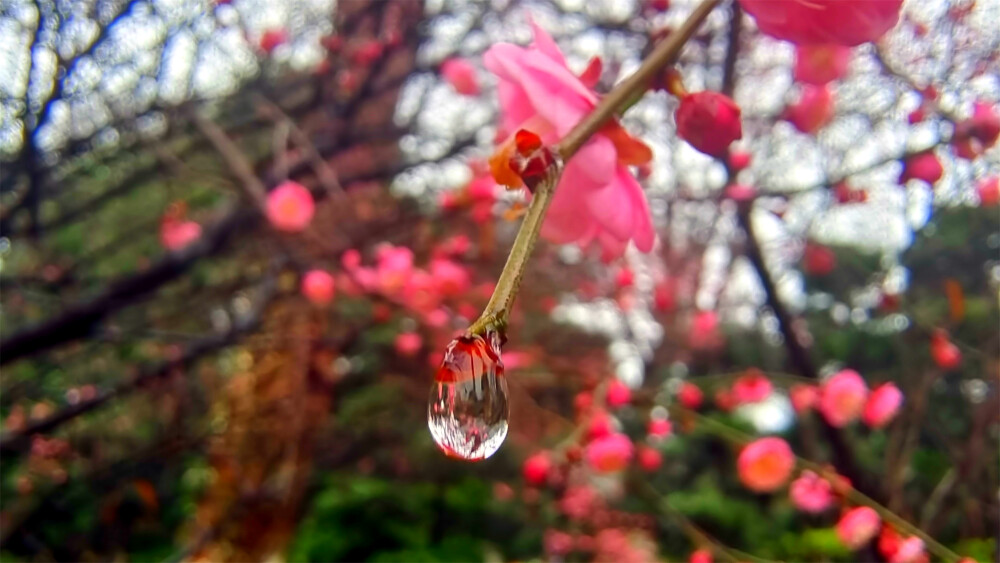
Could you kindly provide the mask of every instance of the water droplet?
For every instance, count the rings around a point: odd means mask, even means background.
[[[500,337],[492,332],[484,336],[461,336],[452,341],[446,349],[443,361],[435,376],[428,401],[428,424],[432,437],[442,451],[449,456],[470,461],[478,461],[488,458],[498,450],[507,435],[509,411],[508,389],[500,354]]]

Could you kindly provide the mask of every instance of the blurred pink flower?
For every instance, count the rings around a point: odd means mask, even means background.
[[[303,295],[312,303],[318,305],[325,305],[329,303],[333,300],[335,293],[335,284],[333,276],[324,270],[314,269],[305,273],[301,281],[301,290]]]
[[[524,462],[522,470],[524,479],[527,484],[534,486],[542,486],[546,484],[550,472],[552,468],[552,462],[549,453],[545,451],[541,451],[527,458]]]
[[[837,373],[822,383],[818,409],[830,425],[837,427],[842,427],[858,418],[863,410],[869,391],[864,379],[854,370],[846,369]]]
[[[971,117],[956,124],[953,143],[958,142],[965,142],[967,149],[961,156],[969,159],[974,158],[993,146],[1000,137],[1000,118],[994,105],[986,102],[976,101],[973,107],[973,113]]]
[[[795,80],[807,84],[820,86],[841,78],[846,74],[851,55],[851,48],[834,44],[814,44],[812,45],[799,45],[796,49],[796,62],[793,74]]]
[[[912,536],[900,541],[894,554],[889,559],[889,563],[912,563],[919,560],[924,552],[924,542],[916,536]]]
[[[378,286],[382,292],[390,295],[398,293],[406,286],[408,282],[412,282],[411,276],[413,272],[413,253],[409,248],[386,243],[379,246],[376,252],[376,272]]]
[[[794,456],[789,446],[785,440],[775,437],[767,437],[756,440],[745,446],[738,456],[737,467],[740,480],[746,487],[755,492],[772,492],[785,484],[790,476],[795,464]]]
[[[912,179],[921,180],[933,186],[943,175],[943,167],[936,154],[932,151],[928,151],[906,158],[903,163],[903,169],[897,182],[901,185]]]
[[[698,409],[702,404],[704,395],[702,391],[698,386],[688,382],[684,382],[681,386],[678,392],[678,400],[685,408],[692,409]]]
[[[672,432],[672,424],[670,420],[663,418],[651,418],[648,424],[647,429],[648,435],[653,438],[660,438],[660,439],[668,437]]]
[[[720,334],[718,316],[714,311],[699,311],[694,314],[691,320],[689,332],[689,345],[696,350],[708,350],[716,348],[723,344],[722,334]]]
[[[903,401],[903,394],[894,383],[888,382],[874,389],[866,402],[862,416],[863,422],[870,427],[879,428],[891,421],[897,414]]]
[[[560,557],[569,553],[573,548],[574,541],[571,535],[563,531],[552,529],[545,530],[543,541],[545,552],[551,557]]]
[[[622,267],[616,272],[615,279],[615,284],[618,289],[624,289],[633,286],[635,277],[633,271],[627,267]]]
[[[341,255],[341,263],[344,268],[348,270],[354,269],[360,266],[361,262],[361,255],[359,251],[355,249],[348,249]]]
[[[624,469],[633,456],[633,445],[628,436],[620,433],[613,433],[593,440],[587,446],[585,452],[585,458],[590,467],[600,473],[607,473],[616,472]]]
[[[859,549],[873,539],[878,532],[881,522],[879,515],[872,508],[865,506],[850,509],[841,517],[836,526],[837,535],[843,544],[851,550]]]
[[[644,470],[650,472],[654,471],[660,468],[663,460],[662,453],[657,449],[647,446],[643,446],[638,449],[637,460],[640,467]]]
[[[752,185],[736,183],[726,187],[725,192],[725,197],[737,202],[745,202],[754,199],[757,195],[757,191]]]
[[[421,336],[417,333],[413,332],[404,332],[397,335],[394,342],[394,348],[400,355],[409,357],[415,355],[420,349],[423,343]]]
[[[458,93],[470,96],[474,96],[480,94],[480,88],[476,73],[476,69],[470,62],[465,59],[459,58],[452,58],[445,61],[441,66],[441,73],[444,78]]]
[[[289,232],[298,232],[307,228],[313,217],[315,209],[313,198],[309,190],[304,186],[296,182],[289,180],[280,184],[268,193],[266,201],[266,215],[273,227],[279,230]]]
[[[710,550],[706,549],[698,549],[691,553],[689,557],[689,563],[713,563],[712,555]]]
[[[816,276],[824,276],[833,272],[836,267],[836,256],[831,249],[823,245],[811,242],[807,242],[803,251],[802,260],[802,267],[804,272],[809,275]]]
[[[789,495],[792,502],[799,510],[810,513],[820,513],[830,507],[834,500],[831,484],[827,481],[812,471],[806,470],[801,473],[800,477],[792,482],[789,489]]]
[[[950,371],[955,369],[961,365],[962,359],[962,355],[959,349],[955,344],[951,342],[947,334],[943,331],[935,331],[931,337],[930,348],[931,356],[933,360],[941,369]]]
[[[994,176],[981,179],[976,186],[978,196],[982,207],[992,207],[997,206],[1000,201],[1000,176]]]
[[[586,485],[568,486],[559,502],[559,509],[567,516],[572,519],[580,520],[590,515],[599,503],[600,499],[599,494],[591,487]]]
[[[180,250],[186,247],[200,238],[202,231],[201,226],[196,222],[187,220],[181,221],[165,216],[161,222],[160,237],[161,243],[165,249],[172,251]]]
[[[444,258],[436,258],[431,261],[429,269],[437,290],[440,295],[446,297],[457,297],[467,292],[471,284],[471,278],[467,269],[461,265],[451,260]]]
[[[749,167],[752,162],[752,155],[750,152],[741,150],[735,150],[730,153],[729,158],[730,166],[736,171],[740,171]]]
[[[259,42],[259,46],[261,50],[268,54],[270,54],[279,46],[287,42],[288,40],[288,34],[286,30],[278,28],[265,31],[260,37]]]
[[[722,157],[734,141],[742,138],[741,110],[729,97],[718,92],[703,91],[694,93],[685,93],[681,98],[675,117],[678,136],[702,153],[715,157]]]
[[[876,40],[893,27],[898,20],[903,0],[740,0],[740,4],[755,20],[761,31],[776,38],[799,44],[836,44],[846,46],[853,46]]]
[[[815,385],[805,384],[795,384],[790,387],[789,392],[790,400],[795,411],[800,415],[814,407],[818,401],[819,397],[819,389]]]
[[[606,392],[605,400],[608,407],[613,408],[618,408],[627,405],[631,400],[631,389],[620,380],[614,377],[609,383]]]
[[[567,164],[543,225],[542,235],[556,243],[575,243],[581,246],[598,245],[606,258],[621,256],[630,240],[640,251],[650,252],[655,238],[650,212],[643,190],[627,167],[651,161],[652,153],[646,145],[630,136],[617,122],[612,122],[591,138]],[[527,49],[504,42],[493,46],[484,54],[485,67],[499,77],[498,88],[501,110],[500,129],[510,136],[490,162],[494,178],[501,184],[518,187],[521,181],[509,168],[508,163],[515,150],[513,134],[522,129],[537,134],[545,145],[553,145],[596,107],[599,96],[570,71],[554,39],[533,23],[534,41]]]
[[[750,368],[734,382],[732,389],[733,394],[738,403],[743,404],[763,401],[769,397],[773,389],[770,381],[763,372],[755,368]]]
[[[827,86],[816,86],[809,84],[805,84],[797,101],[793,104],[787,107],[785,117],[790,122],[800,131],[807,134],[812,134],[820,130],[832,120],[834,113],[834,102],[832,93]]]

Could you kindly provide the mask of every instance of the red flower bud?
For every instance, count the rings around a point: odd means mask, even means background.
[[[699,151],[710,156],[719,157],[724,154],[732,142],[742,138],[741,111],[732,99],[718,92],[705,91],[683,96],[675,116],[679,136]]]

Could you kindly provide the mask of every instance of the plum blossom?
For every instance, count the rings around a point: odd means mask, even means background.
[[[992,176],[980,180],[976,186],[977,194],[979,198],[981,207],[992,207],[997,206],[1000,201],[1000,176]]]
[[[850,549],[855,550],[865,545],[878,533],[881,522],[879,515],[871,507],[863,506],[854,508],[848,511],[841,517],[836,526],[837,535],[843,544]]]
[[[394,348],[400,355],[409,357],[415,355],[420,349],[423,343],[421,336],[417,333],[413,332],[402,332],[397,335],[394,341]]]
[[[930,350],[932,359],[942,369],[950,371],[955,369],[962,363],[962,354],[958,347],[950,341],[947,334],[943,331],[935,331],[931,338]]]
[[[684,93],[675,114],[678,136],[702,153],[715,157],[722,157],[733,142],[742,138],[741,110],[732,99],[721,93],[709,91],[692,93]]]
[[[647,446],[643,446],[638,449],[637,459],[639,466],[644,470],[650,472],[657,470],[661,466],[663,461],[661,452],[654,448]]]
[[[613,433],[596,439],[588,444],[585,451],[585,457],[589,466],[599,473],[611,473],[623,470],[633,456],[633,445],[628,436],[620,433]]]
[[[737,462],[738,475],[742,483],[748,488],[756,492],[772,492],[785,484],[790,476],[795,464],[795,459],[790,447],[785,440],[775,437],[765,437],[748,444],[740,453]]]
[[[605,397],[606,404],[611,408],[618,408],[627,405],[631,400],[631,389],[624,383],[620,380],[614,378],[608,385]]]
[[[196,222],[182,219],[184,217],[176,217],[169,213],[162,218],[160,232],[160,241],[164,248],[171,251],[177,251],[183,249],[200,238],[202,233],[202,227]]]
[[[742,404],[759,402],[764,400],[772,393],[772,385],[764,373],[755,368],[751,368],[734,382],[732,390],[734,396],[737,401]]]
[[[825,511],[834,501],[831,484],[813,471],[806,470],[790,485],[789,494],[792,503],[800,510],[810,513],[819,513]]]
[[[794,78],[800,82],[820,86],[841,78],[846,74],[851,55],[851,49],[840,45],[832,44],[813,44],[809,45],[799,45],[796,49],[796,61],[793,73]]]
[[[943,167],[939,159],[933,151],[929,151],[907,157],[904,161],[904,166],[898,181],[901,185],[912,179],[920,180],[932,185],[936,183],[943,175]]]
[[[698,549],[691,553],[689,557],[689,563],[713,563],[712,555],[710,550],[706,549]]]
[[[543,486],[547,481],[549,474],[552,469],[552,463],[551,458],[548,452],[543,451],[532,455],[525,460],[522,470],[523,476],[526,483],[533,486]]]
[[[719,322],[717,314],[713,311],[699,311],[694,314],[691,320],[689,332],[689,345],[696,350],[708,350],[716,348],[723,344],[723,338],[719,328]]]
[[[862,415],[863,422],[870,427],[879,428],[889,423],[897,414],[903,401],[903,394],[894,383],[888,382],[876,388],[869,397]]]
[[[829,123],[834,115],[834,105],[833,94],[826,85],[818,86],[807,84],[802,87],[801,93],[797,101],[786,109],[786,119],[790,122],[800,131],[807,134],[815,133]]]
[[[647,427],[647,432],[650,437],[660,439],[668,437],[672,431],[672,425],[669,419],[663,418],[651,418]]]
[[[272,226],[281,231],[290,232],[298,232],[307,228],[313,217],[315,211],[315,207],[312,195],[306,187],[296,182],[289,180],[280,184],[268,193],[266,201],[266,215]]]
[[[842,427],[857,419],[861,414],[869,393],[868,388],[863,378],[854,370],[846,369],[837,373],[822,383],[820,391],[820,396],[818,409],[830,425],[837,427]]]
[[[335,292],[335,282],[333,276],[324,270],[316,269],[308,271],[302,278],[301,283],[301,290],[303,295],[311,302],[317,305],[325,305],[329,303],[333,300]]]
[[[699,387],[689,382],[684,382],[677,393],[679,402],[686,408],[691,409],[695,409],[699,408],[703,401],[704,394]]]
[[[790,387],[789,392],[790,400],[795,411],[801,415],[815,406],[819,398],[819,389],[815,385],[803,384],[795,384]]]
[[[655,238],[649,207],[641,187],[627,167],[650,162],[653,153],[645,144],[629,135],[617,122],[612,122],[590,139],[566,165],[542,228],[542,235],[556,243],[575,243],[583,247],[596,243],[606,259],[620,256],[631,240],[641,252],[650,252]],[[515,150],[514,133],[523,129],[539,136],[545,145],[553,145],[596,107],[598,96],[585,82],[572,73],[556,43],[544,30],[533,24],[534,42],[526,48],[506,43],[495,44],[484,55],[484,65],[500,79],[497,86],[501,109],[500,129],[510,135],[491,160],[491,170],[498,183],[514,187],[521,186],[520,178],[508,167]]]
[[[897,24],[903,0],[740,0],[740,4],[755,20],[761,31],[776,38],[801,45],[820,44],[835,44],[849,47],[876,40]]]
[[[442,63],[440,70],[443,77],[458,93],[470,96],[474,96],[480,94],[480,88],[476,73],[475,67],[467,60],[460,58],[451,58]]]

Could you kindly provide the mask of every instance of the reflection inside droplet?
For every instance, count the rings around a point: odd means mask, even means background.
[[[489,457],[497,451],[507,435],[509,411],[508,389],[500,354],[499,336],[494,333],[489,333],[485,336],[460,337],[452,341],[447,348],[441,365],[437,372],[430,393],[428,405],[428,425],[434,441],[446,455],[470,461],[478,461]]]

